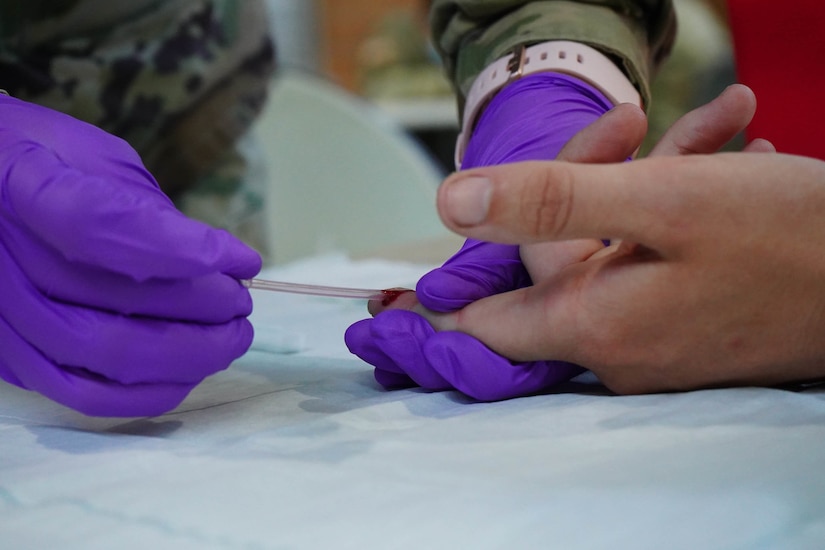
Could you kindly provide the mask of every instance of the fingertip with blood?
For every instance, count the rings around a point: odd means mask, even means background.
[[[418,303],[414,290],[409,289],[399,288],[388,289],[382,290],[382,298],[368,301],[368,310],[371,315],[374,316],[388,309],[405,309],[410,310],[414,308]]]

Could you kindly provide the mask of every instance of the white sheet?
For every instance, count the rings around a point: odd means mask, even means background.
[[[348,353],[340,337],[347,325],[365,315],[363,302],[257,293],[254,319],[258,332],[253,349],[227,371],[210,378],[175,411],[156,419],[89,419],[8,384],[0,387],[0,549],[100,549],[477,548],[792,549],[825,548],[825,393],[753,389],[722,390],[639,397],[611,397],[593,385],[572,385],[557,393],[490,404],[477,404],[455,393],[385,392],[375,384],[369,367]],[[413,282],[426,267],[373,261],[357,263],[333,256],[289,266],[268,274],[285,279],[352,286],[393,286]]]

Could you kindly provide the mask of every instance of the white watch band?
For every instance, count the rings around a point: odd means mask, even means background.
[[[596,49],[581,43],[566,41],[551,41],[536,44],[528,47],[520,46],[510,55],[500,58],[480,73],[473,83],[465,103],[462,122],[462,128],[457,140],[455,155],[456,168],[460,169],[462,160],[477,119],[482,109],[492,98],[495,94],[507,84],[524,76],[540,72],[559,72],[576,77],[600,90],[615,105],[622,103],[632,103],[642,107],[641,96],[625,74],[608,58]]]

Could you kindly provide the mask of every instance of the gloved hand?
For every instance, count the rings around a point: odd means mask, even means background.
[[[175,407],[203,378],[225,368],[249,348],[253,331],[246,317],[251,311],[250,293],[236,280],[254,276],[262,266],[259,255],[227,233],[184,217],[161,191],[133,149],[122,140],[68,116],[8,97],[0,97],[0,262],[0,377],[89,415],[112,416],[158,415]]]
[[[375,379],[388,389],[418,385],[431,390],[456,389],[478,400],[498,400],[535,393],[577,375],[582,369],[568,363],[549,361],[514,363],[494,353],[476,339],[458,332],[435,332],[426,320],[411,311],[392,310],[355,324],[348,329],[345,339],[350,351],[375,366]],[[553,73],[529,75],[509,85],[497,95],[483,113],[470,140],[463,162],[463,169],[521,161],[554,159],[571,137],[612,108],[610,102],[598,91],[575,78]],[[455,311],[478,299],[530,285],[531,281],[522,261],[519,247],[468,240],[460,251],[439,268],[424,276],[416,286],[417,298],[424,307],[439,312]]]

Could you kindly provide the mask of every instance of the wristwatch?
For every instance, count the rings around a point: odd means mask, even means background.
[[[600,90],[615,105],[622,103],[632,103],[641,107],[642,101],[640,94],[624,73],[606,56],[597,50],[584,44],[570,41],[548,41],[529,46],[519,46],[510,54],[499,59],[484,69],[474,81],[467,96],[463,113],[461,131],[457,139],[455,158],[456,169],[460,169],[462,160],[477,119],[483,108],[505,85],[527,75],[542,72],[557,72],[576,77]]]

